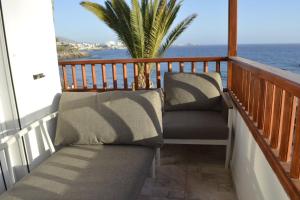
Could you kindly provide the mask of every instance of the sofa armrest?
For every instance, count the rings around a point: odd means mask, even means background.
[[[229,111],[233,109],[233,103],[231,97],[230,97],[228,92],[223,92],[221,93],[222,99],[222,103],[221,101],[222,107],[222,108],[221,112],[224,119],[228,122],[229,120],[228,121],[229,115]]]
[[[227,109],[233,109],[233,103],[231,98],[228,92],[223,92],[221,93],[222,99],[222,103],[224,107],[225,105]]]

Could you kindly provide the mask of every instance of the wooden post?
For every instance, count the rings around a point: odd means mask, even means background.
[[[161,70],[160,63],[156,63],[156,70],[157,84],[157,88],[161,88],[161,73],[160,68]]]
[[[237,56],[237,26],[238,8],[238,0],[229,0],[229,8],[228,27],[228,57],[235,56]],[[232,88],[232,68],[233,66],[231,62],[228,62],[228,75],[227,86],[229,90]]]
[[[108,86],[107,83],[106,68],[106,64],[102,64],[102,79],[103,89],[105,92]]]
[[[85,64],[82,64],[81,67],[82,71],[82,75],[83,87],[85,89],[87,89],[87,85],[86,72],[86,68]]]
[[[97,84],[96,71],[95,64],[92,64],[92,75],[93,89],[97,89]]]
[[[137,90],[139,88],[138,79],[138,64],[136,63],[134,63],[134,86],[133,90]]]
[[[116,65],[114,62],[112,65],[112,70],[113,84],[113,85],[115,91],[118,87],[117,82],[117,72]]]

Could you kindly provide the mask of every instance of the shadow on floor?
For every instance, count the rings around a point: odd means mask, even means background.
[[[200,200],[237,200],[233,185],[230,170],[226,170],[224,167],[225,157],[225,147],[221,146],[210,146],[178,145],[165,145],[161,151],[161,165],[157,170],[157,175],[156,179],[148,178],[145,183],[140,196],[139,200]]]

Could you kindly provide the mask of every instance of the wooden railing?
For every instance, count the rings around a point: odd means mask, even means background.
[[[166,58],[144,59],[127,59],[105,60],[89,60],[67,61],[60,61],[59,64],[61,71],[63,91],[96,91],[119,90],[128,90],[132,89],[132,85],[135,89],[139,89],[138,84],[138,71],[142,67],[145,74],[146,82],[146,89],[150,89],[150,83],[152,83],[154,88],[158,88],[162,87],[162,76],[165,71],[169,71],[190,72],[195,73],[200,70],[205,72],[212,70],[221,73],[221,64],[223,61],[226,65],[227,57],[188,57],[186,58]],[[154,68],[153,69],[151,74],[150,67]]]
[[[300,92],[300,76],[289,72],[264,65],[238,57],[230,57],[228,61],[232,63],[232,66],[228,73],[228,83],[230,92],[232,97],[235,102],[238,109],[251,131],[253,135],[274,171],[278,177],[291,199],[300,199],[299,189],[300,179],[300,108],[299,104]]]

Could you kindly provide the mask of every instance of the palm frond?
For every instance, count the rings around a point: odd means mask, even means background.
[[[144,28],[141,10],[138,0],[132,0],[131,22],[131,28],[133,36],[133,40],[135,47],[136,51],[136,55],[134,55],[135,58],[142,57],[144,57]]]
[[[167,37],[165,42],[164,43],[160,48],[159,51],[158,56],[162,56],[165,52],[173,43],[184,31],[192,22],[197,16],[195,13],[194,15],[190,16],[185,19],[174,28]]]
[[[134,58],[151,58],[164,55],[164,53],[184,31],[192,22],[196,17],[196,15],[191,15],[178,24],[174,29],[170,31],[180,9],[183,1],[173,0],[131,0],[131,6],[126,3],[126,0],[105,0],[104,5],[103,6],[93,2],[85,1],[81,2],[80,4],[95,15],[116,33],[118,37],[126,46],[130,54]]]

